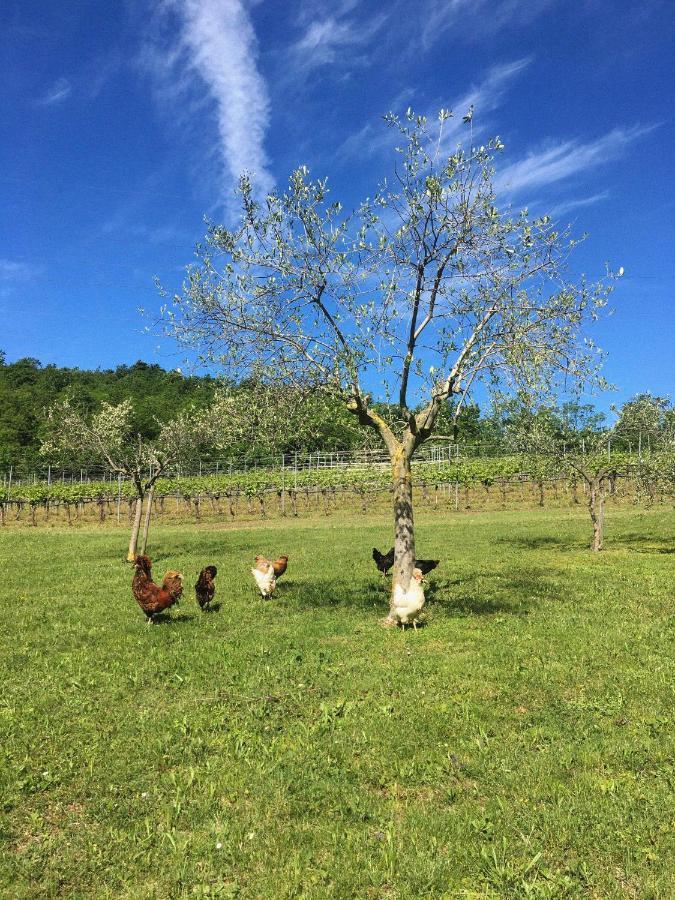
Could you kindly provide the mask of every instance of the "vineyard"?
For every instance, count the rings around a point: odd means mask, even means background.
[[[229,473],[167,477],[157,480],[153,493],[154,514],[199,520],[203,517],[238,518],[302,515],[310,511],[327,513],[347,506],[369,511],[379,502],[389,502],[390,472],[388,464],[374,465],[307,469],[263,468]],[[413,466],[418,503],[434,508],[504,508],[519,504],[582,503],[585,484],[563,470],[555,458],[514,455],[497,458],[467,458],[437,462],[421,461]],[[59,521],[68,522],[95,518],[102,522],[112,517],[118,521],[131,516],[136,495],[133,483],[120,477],[94,480],[30,481],[0,485],[0,515],[3,526],[12,520],[34,524]],[[655,468],[644,455],[639,461],[626,455],[614,454],[610,493],[617,501],[651,504],[669,495],[669,481],[648,476]]]

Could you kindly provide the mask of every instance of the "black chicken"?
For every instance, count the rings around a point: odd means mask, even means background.
[[[416,560],[415,567],[421,571],[424,576],[434,569],[439,565],[440,560]]]
[[[387,554],[383,554],[375,548],[373,548],[372,555],[376,565],[383,575],[387,575],[394,563],[394,549],[393,546]],[[434,569],[439,565],[440,560],[416,560],[415,567],[419,569],[424,576]]]
[[[382,554],[377,548],[373,548],[372,553],[372,557],[379,571],[385,576],[394,563],[394,546],[386,554]]]

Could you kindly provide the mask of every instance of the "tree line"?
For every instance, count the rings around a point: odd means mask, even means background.
[[[188,410],[195,412],[209,409],[222,382],[210,375],[188,375],[141,361],[111,369],[88,370],[41,364],[36,358],[23,358],[9,364],[0,349],[0,472],[7,472],[10,465],[25,471],[44,467],[45,456],[39,452],[49,433],[48,410],[68,398],[85,417],[99,411],[102,403],[114,405],[130,400],[130,430],[147,442],[159,437],[161,424]],[[471,446],[484,445],[496,454],[531,450],[540,432],[571,449],[591,448],[605,435],[617,451],[637,453],[672,447],[675,441],[675,408],[669,398],[640,393],[613,411],[615,420],[610,429],[605,415],[590,404],[570,402],[533,406],[516,397],[483,411],[476,402],[466,402],[458,412],[452,399],[442,406],[437,424],[437,435]],[[254,446],[249,439],[234,441],[227,447],[228,455],[253,458],[322,451],[347,451],[377,446],[372,430],[361,425],[344,408],[344,404],[326,397],[305,396],[298,402],[291,387],[268,390],[262,403],[270,408],[267,422],[261,415]],[[80,450],[64,461],[72,465],[98,465],[102,461]],[[395,425],[397,407],[384,401],[372,404],[385,420]],[[251,383],[239,385],[241,403],[250,407]],[[286,402],[279,399],[285,389]]]

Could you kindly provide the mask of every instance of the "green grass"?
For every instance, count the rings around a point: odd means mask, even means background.
[[[670,898],[675,891],[668,865],[672,849],[672,635],[667,630],[674,586],[675,523],[672,510],[613,511],[607,529],[607,552],[594,556],[587,550],[589,523],[581,511],[487,512],[463,517],[420,516],[417,552],[444,559],[428,583],[428,625],[416,632],[382,630],[376,622],[386,612],[387,590],[370,559],[370,547],[390,545],[389,521],[364,517],[264,524],[256,528],[156,527],[151,538],[156,577],[170,567],[185,571],[188,588],[182,604],[151,629],[131,596],[123,530],[10,529],[0,533],[0,648],[4,672],[0,706],[2,799],[0,889],[6,897],[252,898],[591,897]],[[254,553],[291,555],[276,598],[265,604],[254,592],[249,567]],[[201,565],[218,564],[218,611],[201,615],[191,589]]]

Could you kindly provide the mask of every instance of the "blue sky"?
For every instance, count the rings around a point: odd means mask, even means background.
[[[574,268],[593,277],[603,274],[606,263],[626,271],[611,301],[615,312],[594,335],[609,354],[605,375],[620,388],[616,395],[598,401],[603,409],[641,390],[675,394],[673,204],[671,12],[662,0],[393,0],[387,3],[352,0],[128,0],[119,3],[5,0],[0,58],[2,141],[0,145],[0,345],[10,362],[24,355],[60,365],[108,368],[140,358],[172,368],[182,357],[166,338],[144,331],[160,304],[152,277],[175,289],[204,231],[203,218],[226,219],[237,174],[244,167],[254,170],[265,187],[281,184],[294,166],[305,162],[315,175],[328,175],[334,194],[348,207],[371,192],[386,168],[388,133],[380,118],[388,109],[430,112],[449,106],[461,115],[472,102],[481,132],[500,135],[506,146],[498,177],[505,199],[538,212],[548,211],[591,235],[574,257]]]

